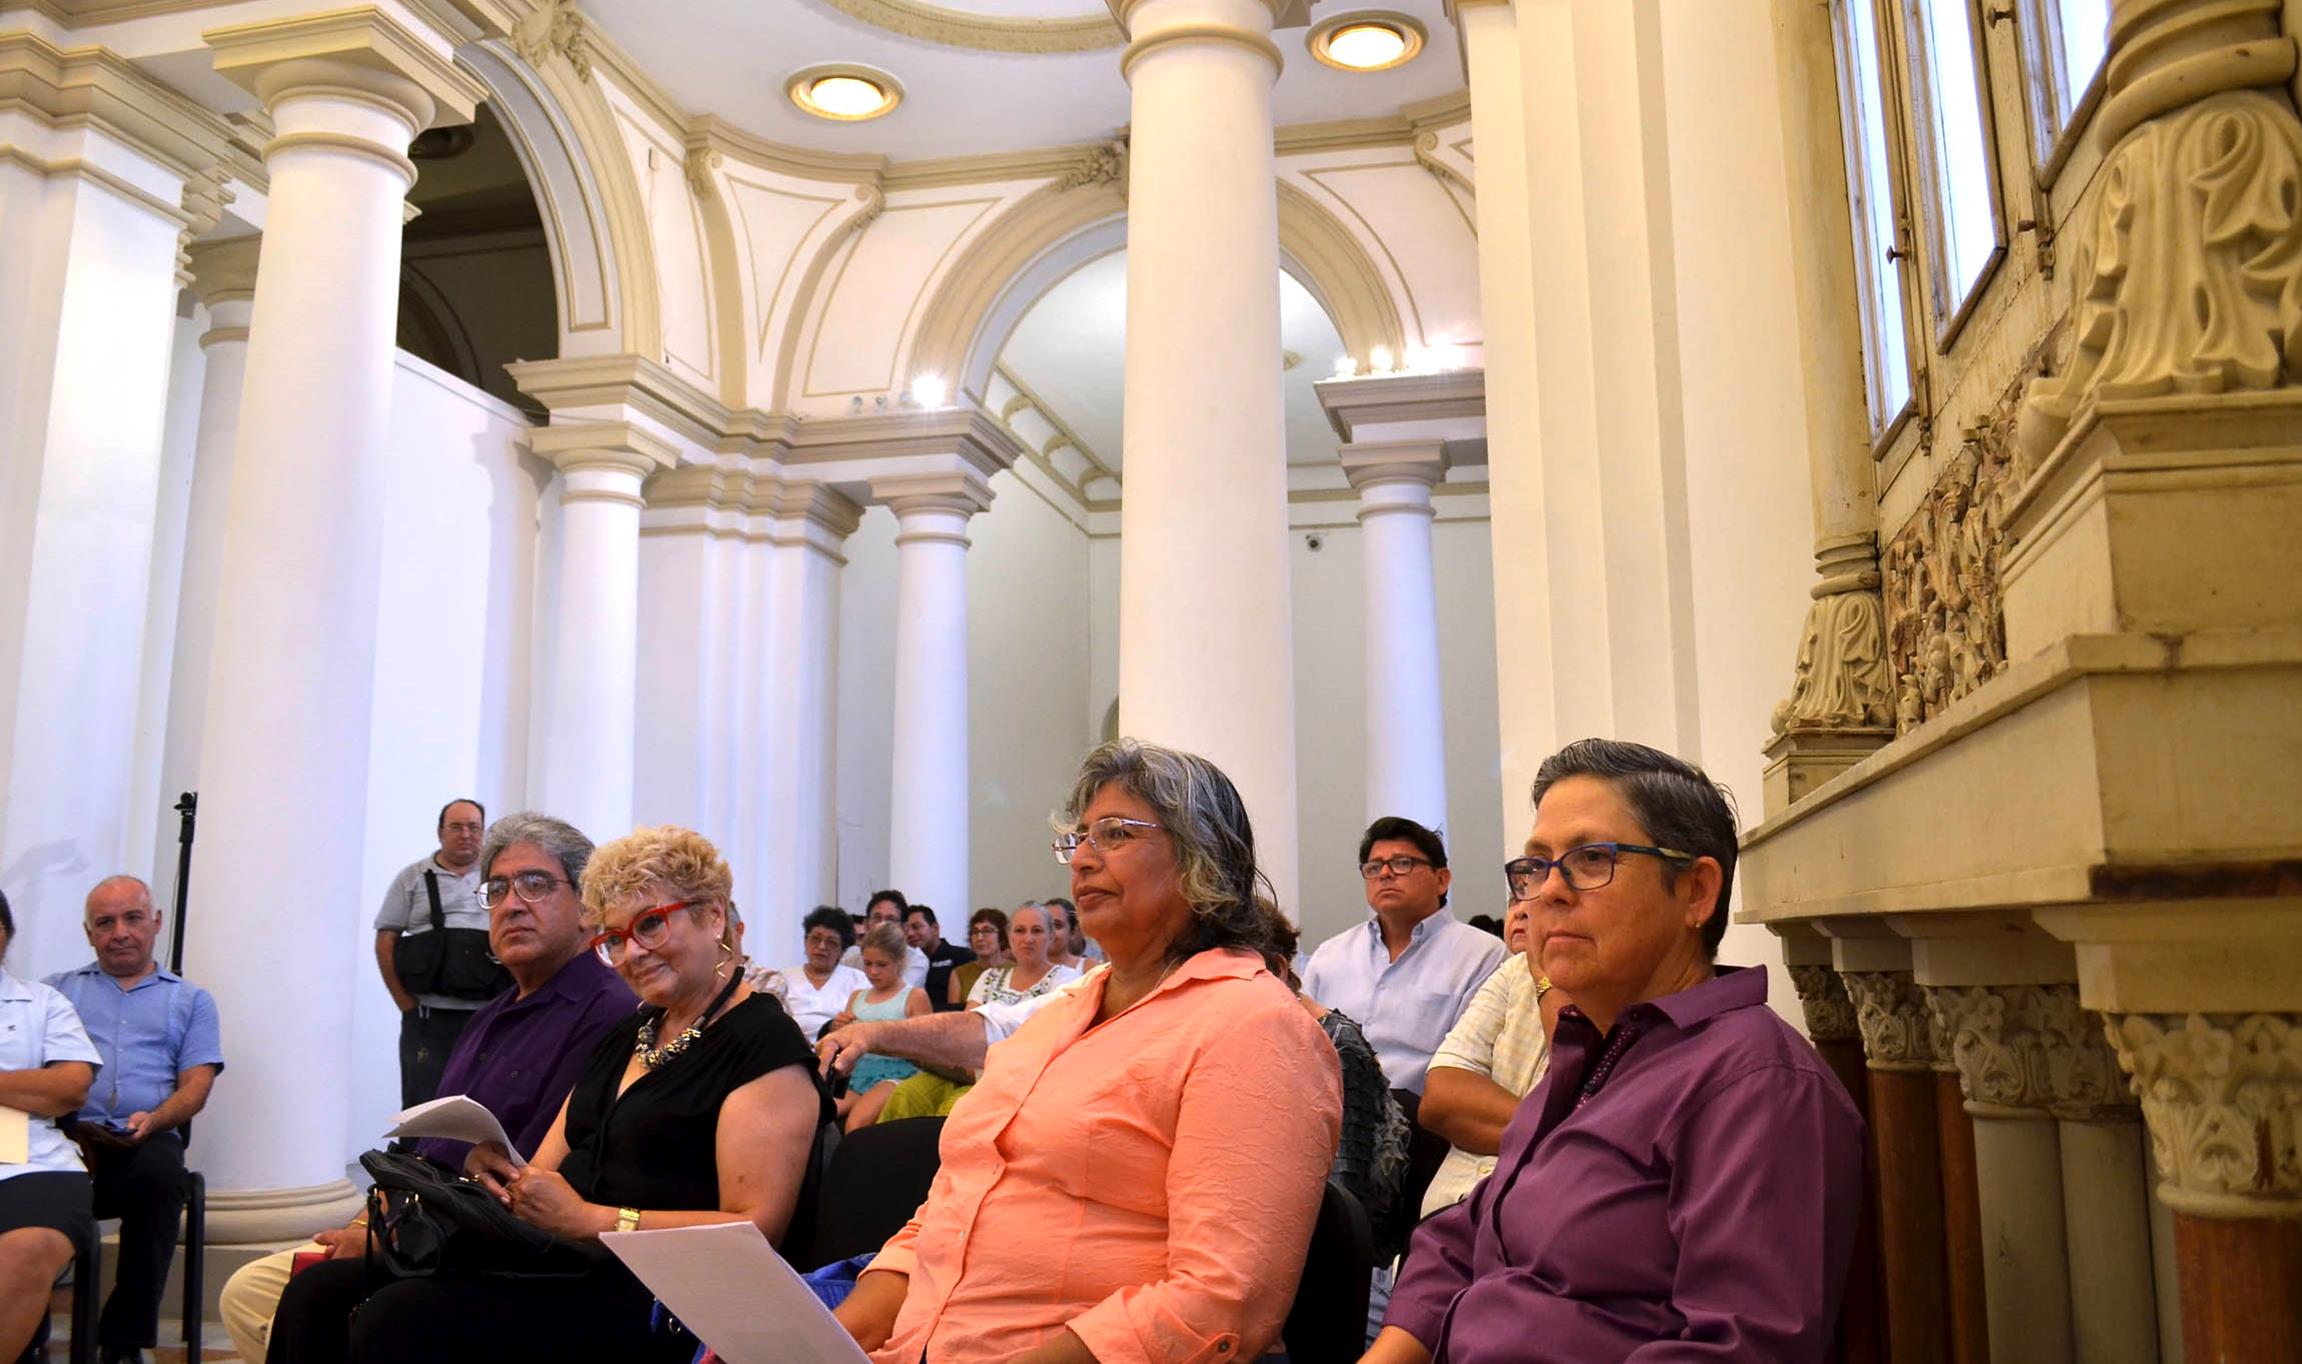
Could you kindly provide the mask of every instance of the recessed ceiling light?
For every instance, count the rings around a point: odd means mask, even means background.
[[[902,100],[902,89],[892,76],[875,69],[849,64],[810,67],[796,73],[787,81],[787,94],[802,111],[832,121],[862,121],[882,116],[895,108]]]
[[[1407,15],[1391,12],[1362,11],[1333,16],[1314,27],[1307,38],[1310,51],[1318,61],[1339,69],[1356,72],[1373,72],[1397,67],[1413,59],[1421,51],[1427,35],[1422,25]]]

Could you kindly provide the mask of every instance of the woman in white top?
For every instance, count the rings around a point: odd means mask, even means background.
[[[967,998],[967,1008],[974,1009],[986,1003],[1012,1002],[1044,995],[1079,977],[1077,969],[1050,962],[1052,916],[1044,906],[1029,903],[1016,910],[1008,925],[1009,949],[1015,963],[1011,966],[989,968],[978,977]]]
[[[803,919],[805,961],[802,966],[784,974],[784,1000],[788,1011],[810,1043],[815,1040],[831,1020],[842,1013],[855,991],[870,988],[870,982],[861,970],[842,964],[842,955],[855,939],[853,920],[836,906],[819,906]]]
[[[0,1361],[23,1355],[47,1312],[52,1284],[73,1256],[73,1234],[92,1219],[92,1189],[76,1146],[58,1129],[56,1119],[79,1111],[101,1061],[71,1005],[59,992],[44,984],[17,980],[0,965],[0,1106],[28,1116],[26,1161],[0,1163]],[[16,930],[6,897],[0,894],[0,963]]]

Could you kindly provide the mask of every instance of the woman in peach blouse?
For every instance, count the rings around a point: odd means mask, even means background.
[[[1341,1126],[1340,1078],[1334,1048],[1262,961],[1270,923],[1258,907],[1253,834],[1237,789],[1206,759],[1123,738],[1089,754],[1058,825],[1057,859],[1068,864],[1083,926],[1107,951],[1110,966],[1041,1011],[991,1052],[981,1081],[949,1117],[941,1138],[942,1164],[926,1203],[870,1264],[837,1315],[879,1364],[1046,1364],[1246,1360],[1273,1346],[1293,1299]]]

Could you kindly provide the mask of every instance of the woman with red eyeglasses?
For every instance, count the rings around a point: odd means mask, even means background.
[[[573,1243],[594,1246],[603,1232],[749,1221],[779,1245],[791,1229],[813,1140],[832,1109],[816,1078],[813,1049],[778,1001],[746,984],[729,867],[709,842],[690,830],[646,827],[597,849],[583,875],[584,920],[594,931],[591,947],[640,997],[642,1008],[603,1037],[531,1162],[522,1167],[499,1145],[475,1147],[466,1168],[519,1218]],[[339,1315],[331,1331],[299,1330],[287,1356],[276,1323],[272,1358],[306,1360],[689,1359],[695,1343],[650,1332],[650,1292],[603,1251],[596,1268],[577,1278],[524,1278],[453,1272],[376,1284],[347,1327]],[[280,1320],[291,1318],[297,1286],[291,1281]]]

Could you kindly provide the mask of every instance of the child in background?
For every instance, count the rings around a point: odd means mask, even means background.
[[[853,1020],[896,1020],[927,1015],[932,1005],[924,992],[903,982],[903,969],[908,945],[899,926],[884,922],[874,925],[861,936],[860,953],[862,968],[871,988],[853,993],[846,1012]],[[839,1102],[845,1130],[852,1132],[875,1122],[897,1082],[915,1074],[917,1067],[909,1061],[869,1053],[856,1064],[850,1080],[851,1092]]]

